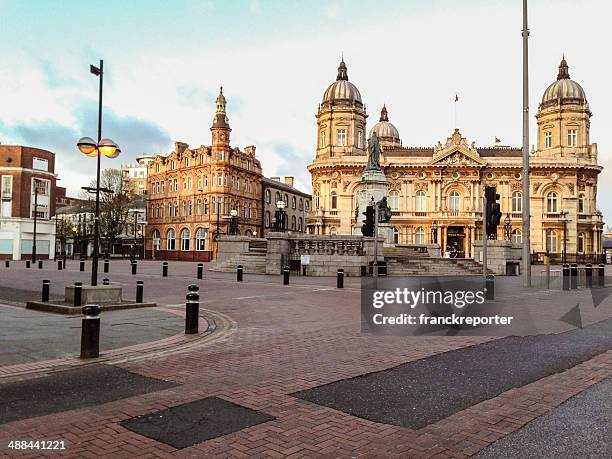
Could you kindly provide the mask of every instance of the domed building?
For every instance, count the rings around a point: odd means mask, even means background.
[[[433,147],[404,147],[396,126],[389,122],[387,107],[383,106],[379,121],[369,129],[368,138],[375,132],[382,146],[381,167],[388,181],[388,202],[391,208],[394,244],[439,245],[443,253],[454,248],[461,257],[474,258],[474,242],[482,239],[482,199],[485,186],[496,186],[503,216],[510,221],[509,237],[517,246],[522,243],[522,148],[495,145],[479,147],[474,141],[469,142],[457,128],[444,142],[437,141]],[[570,77],[567,61],[563,58],[560,64],[557,79],[544,90],[537,114],[537,148],[531,149],[530,164],[531,251],[535,253],[549,252],[554,259],[560,260],[565,249],[569,260],[596,261],[602,252],[603,217],[596,206],[598,174],[603,170],[597,163],[597,145],[590,143],[589,133],[591,113],[584,89]],[[317,145],[315,158],[308,168],[312,176],[313,208],[306,221],[310,234],[352,234],[359,217],[355,211],[357,200],[356,189],[367,160],[367,143],[365,139],[367,112],[360,91],[348,79],[346,63],[341,61],[335,81],[325,91],[317,113]],[[503,223],[498,228],[498,240],[507,237]]]

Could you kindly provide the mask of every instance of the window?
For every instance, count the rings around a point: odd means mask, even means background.
[[[176,169],[176,161],[172,160],[171,163],[171,169],[174,170]]]
[[[344,129],[338,129],[337,132],[337,145],[340,146],[346,146],[346,130]]]
[[[186,216],[187,214],[187,202],[185,201],[183,201],[183,205],[182,208],[183,206],[182,212],[182,216]]]
[[[156,165],[156,172],[159,173],[160,171],[160,165],[158,162]]]
[[[399,211],[399,192],[397,191],[391,191],[389,195],[389,207],[390,207],[392,211]]]
[[[511,236],[513,244],[518,245],[522,244],[522,231],[518,229],[514,229],[511,234]]]
[[[269,211],[266,211],[265,214],[265,227],[268,228],[271,226],[271,215]]]
[[[359,148],[363,148],[363,133],[362,131],[358,131],[357,134],[357,147]]]
[[[302,232],[303,230],[303,221],[302,217],[299,217],[298,220],[298,231]]]
[[[458,212],[460,209],[460,196],[459,192],[455,191],[452,191],[449,196],[449,211],[454,212]]]
[[[295,231],[296,229],[296,217],[294,216],[292,216],[291,221],[291,230]]]
[[[395,227],[393,227],[393,240],[394,244],[399,244],[399,232],[397,228]]]
[[[174,179],[174,191],[178,191],[178,179]]]
[[[211,213],[215,214],[217,211],[216,200],[215,196],[212,196],[211,199]]]
[[[159,252],[161,245],[160,234],[159,230],[155,229],[152,234],[153,244],[153,246],[154,250],[158,250]]]
[[[271,193],[269,189],[266,189],[265,196],[265,200],[267,204],[271,203]]]
[[[161,192],[164,193],[165,191],[165,181],[162,181],[161,184]]]
[[[325,131],[321,131],[320,134],[320,146],[321,148],[325,147],[326,143],[326,140]]]
[[[518,191],[516,191],[512,193],[512,212],[522,212],[522,193]]]
[[[187,157],[185,160],[185,167],[190,167],[190,158]]]
[[[275,204],[281,200],[281,194],[278,192],[276,192],[275,195]]]
[[[558,196],[556,192],[550,192],[547,196],[547,212],[550,213],[557,213],[558,211]]]
[[[310,201],[305,201],[305,210],[308,211],[310,210]]]
[[[184,251],[189,251],[190,233],[189,229],[185,228],[181,231],[181,250]]]
[[[252,210],[251,203],[249,203],[248,206],[248,214],[247,218],[250,219],[252,218]]]
[[[192,187],[193,189],[192,184],[192,177],[189,177],[188,180],[188,187],[191,191]]]
[[[577,145],[577,129],[569,129],[568,132],[568,146],[572,147],[576,147]]]
[[[553,230],[548,230],[546,237],[546,250],[550,253],[556,253],[557,251],[557,240],[558,242],[557,232]]]
[[[303,200],[301,197],[299,200],[299,210],[302,211],[303,209]]]
[[[544,146],[546,149],[550,149],[552,146],[552,133],[549,131],[548,131],[544,133]]]
[[[218,176],[217,174],[217,186],[222,186],[223,184],[223,177],[220,173]]]
[[[423,228],[422,227],[418,227],[415,233],[415,244],[425,244],[425,232]]]
[[[297,205],[296,203],[297,203],[296,197],[294,197],[296,196],[292,197],[292,209],[296,209]]]
[[[204,228],[199,228],[196,232],[196,250],[201,251],[207,250],[206,249],[206,241],[208,237],[208,229]]]
[[[12,217],[12,203],[13,181],[13,176],[9,175],[3,175],[2,179],[0,191],[0,216],[5,217]]]
[[[417,191],[415,198],[415,208],[416,212],[426,212],[427,210],[427,197],[425,192],[423,191]]]
[[[175,250],[176,248],[176,239],[175,230],[171,228],[171,229],[168,230],[167,235],[167,246],[166,244],[167,250]]]
[[[578,235],[577,246],[577,251],[580,253],[584,253],[585,249],[585,234],[584,232],[580,232]]]
[[[203,203],[203,213],[204,215],[208,214],[209,209],[208,208],[208,201],[205,199]]]
[[[188,201],[188,215],[191,216],[192,214],[192,201],[190,201],[192,200]]]
[[[337,195],[335,191],[332,191],[331,194],[330,203],[331,201],[331,208],[332,210],[336,210],[337,208]]]
[[[578,213],[583,213],[585,212],[585,208],[584,195],[580,194],[578,200]]]
[[[333,227],[333,225],[330,229],[330,235],[335,236],[337,233],[336,227]]]

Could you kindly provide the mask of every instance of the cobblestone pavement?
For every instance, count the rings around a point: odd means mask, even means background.
[[[612,350],[566,370],[509,390],[417,430],[378,423],[295,398],[289,394],[337,381],[387,369],[437,354],[493,340],[498,338],[472,336],[375,337],[360,334],[359,279],[347,278],[344,290],[335,289],[335,279],[294,277],[290,286],[282,286],[280,276],[245,275],[244,283],[236,283],[233,275],[206,271],[204,280],[195,282],[195,263],[171,263],[169,278],[160,278],[161,262],[143,262],[137,276],[130,276],[128,262],[113,262],[109,279],[129,289],[140,279],[145,280],[145,299],[155,300],[171,309],[182,310],[187,284],[200,284],[202,307],[226,316],[235,326],[228,326],[223,333],[201,345],[171,353],[152,352],[141,359],[118,361],[111,363],[140,375],[177,383],[175,387],[89,407],[7,423],[0,426],[0,449],[10,440],[64,439],[68,448],[61,457],[358,457],[468,457],[552,410],[570,398],[612,375]],[[119,424],[133,417],[211,396],[216,396],[239,405],[269,414],[276,419],[180,450],[128,430]],[[43,278],[52,280],[52,293],[60,295],[63,284],[77,280],[87,281],[89,273],[79,273],[76,261],[67,271],[26,269],[15,266],[1,273],[0,284],[36,293]],[[25,455],[58,457],[58,453],[31,451]]]

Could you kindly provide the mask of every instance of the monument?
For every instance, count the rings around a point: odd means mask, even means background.
[[[378,207],[378,236],[384,237],[385,245],[389,245],[393,244],[393,231],[389,221],[391,217],[391,212],[387,204],[387,199],[388,181],[381,169],[380,162],[380,157],[382,150],[376,132],[373,132],[368,142],[368,161],[360,176],[360,181],[356,188],[356,200],[357,204],[355,209],[356,221],[352,230],[352,235],[362,235],[361,231],[365,218],[364,214],[368,205],[370,205],[372,200]]]

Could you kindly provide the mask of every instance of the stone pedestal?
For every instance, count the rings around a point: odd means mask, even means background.
[[[487,267],[497,275],[507,275],[507,270],[509,265],[514,265],[521,260],[521,248],[513,246],[512,242],[504,240],[487,240]],[[474,260],[481,264],[483,263],[482,250],[483,240],[475,241],[474,242],[473,246]]]
[[[283,266],[289,263],[289,257],[291,250],[290,237],[289,233],[283,232],[270,232],[267,238],[266,269],[266,274],[281,274]]]
[[[365,170],[361,174],[360,183],[356,186],[357,206],[357,215],[356,224],[353,226],[352,235],[362,235],[361,231],[365,218],[366,207],[371,204],[372,197],[375,203],[387,196],[388,183],[385,175],[381,171]],[[393,242],[391,230],[391,244]],[[378,235],[383,235],[380,231]]]
[[[97,286],[83,285],[82,288],[81,304],[118,304],[122,303],[122,287],[99,285]],[[72,304],[74,301],[74,286],[65,286],[65,302]]]
[[[392,226],[388,223],[378,223],[378,237],[384,239],[384,246],[390,246],[394,245],[393,234],[393,230]]]

